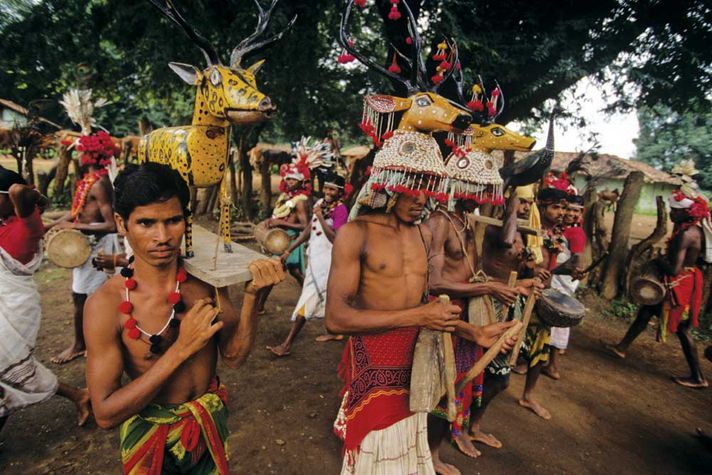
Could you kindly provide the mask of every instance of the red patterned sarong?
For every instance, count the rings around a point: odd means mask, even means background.
[[[467,430],[469,426],[470,410],[472,404],[475,400],[478,406],[481,401],[483,390],[484,373],[480,373],[473,381],[456,394],[455,404],[457,411],[456,418],[451,424],[451,433],[453,437],[459,436],[463,430]],[[456,386],[481,357],[483,352],[482,346],[453,334],[451,336],[455,355],[456,373]],[[445,397],[431,413],[436,416],[447,419],[447,398]],[[462,309],[460,319],[464,321],[468,321],[466,302],[460,299],[452,299],[451,303]],[[437,299],[430,295],[429,301]]]
[[[667,335],[677,333],[679,323],[690,318],[693,327],[697,328],[699,323],[699,316],[702,299],[703,287],[703,278],[702,271],[696,267],[687,267],[676,276],[666,277],[664,282],[669,286],[663,305],[663,321],[659,330],[658,339],[662,341],[666,340]]]
[[[362,440],[369,432],[386,428],[412,415],[409,409],[409,392],[414,348],[419,330],[416,326],[392,330],[378,334],[354,336],[350,337],[346,345],[342,361],[339,366],[339,374],[345,385],[341,396],[345,395],[342,408],[343,412],[335,425],[335,432],[344,442],[344,451],[349,452],[357,450]]]

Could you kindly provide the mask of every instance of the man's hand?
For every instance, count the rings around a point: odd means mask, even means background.
[[[255,294],[262,289],[270,287],[284,280],[285,275],[281,261],[276,259],[260,259],[249,264],[249,269],[253,277],[251,281],[246,284],[245,293]]]
[[[61,221],[57,223],[52,227],[59,229],[73,229],[74,227],[74,223],[70,221]]]
[[[453,332],[459,319],[461,308],[458,306],[436,300],[425,305],[423,315],[418,325],[434,330]]]
[[[474,336],[477,344],[485,348],[491,347],[505,331],[518,323],[515,319],[511,321],[496,323],[480,327],[476,327],[477,329]],[[500,353],[507,353],[513,348],[517,340],[516,336],[505,340]]]
[[[536,277],[541,281],[544,282],[548,281],[551,277],[551,272],[547,270],[544,268],[538,267],[540,268],[536,268],[534,272]]]
[[[323,218],[323,212],[321,204],[316,206],[315,205],[313,211],[315,216],[318,218]]]
[[[223,326],[223,322],[219,321],[213,323],[218,311],[211,303],[211,299],[205,298],[197,301],[181,320],[179,335],[174,345],[186,359],[201,350]]]
[[[545,287],[543,283],[537,278],[528,278],[526,279],[522,279],[517,282],[517,288],[523,296],[528,296],[532,291],[537,298],[538,298]]]
[[[284,265],[289,257],[290,254],[289,251],[285,251],[279,258],[282,264]]]
[[[586,276],[583,272],[584,269],[580,267],[576,267],[570,271],[570,275],[573,280],[580,280],[582,279]]]
[[[509,287],[504,283],[496,281],[490,282],[491,288],[491,295],[500,300],[503,304],[508,305],[514,304],[516,300],[520,293],[518,289]]]
[[[92,261],[93,266],[98,270],[106,269],[110,270],[114,269],[114,254],[104,254],[104,252],[100,250]]]

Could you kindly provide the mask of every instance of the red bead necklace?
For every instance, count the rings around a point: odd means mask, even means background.
[[[172,305],[172,309],[163,327],[157,332],[152,334],[141,328],[136,319],[132,315],[134,307],[130,300],[130,291],[137,287],[137,281],[133,278],[134,270],[132,267],[126,267],[121,270],[121,274],[125,279],[124,285],[125,289],[125,300],[121,302],[118,308],[120,312],[127,315],[128,317],[123,326],[127,331],[129,338],[136,340],[141,339],[142,335],[146,337],[150,346],[150,352],[154,354],[158,354],[162,352],[162,344],[163,339],[162,335],[169,327],[174,328],[179,327],[180,321],[176,315],[185,311],[186,307],[182,299],[180,291],[180,284],[187,280],[187,273],[180,263],[176,275],[176,281],[175,290],[167,295],[167,301]],[[130,264],[134,261],[132,258]]]

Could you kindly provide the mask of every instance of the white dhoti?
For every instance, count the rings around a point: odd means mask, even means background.
[[[384,429],[372,431],[361,441],[359,452],[345,455],[341,475],[388,475],[401,474],[434,475],[435,473],[427,438],[427,413],[417,413]]]
[[[326,236],[319,220],[314,215],[310,224],[312,226],[307,251],[307,266],[305,272],[305,278],[301,294],[291,317],[291,321],[295,321],[298,315],[307,319],[324,318],[325,314],[326,290],[331,262],[332,244]],[[326,219],[327,225],[332,226],[332,219]]]
[[[0,247],[0,417],[6,416],[14,411],[33,404],[45,401],[56,393],[59,381],[52,372],[35,360],[32,354],[36,340],[41,318],[40,297],[32,275],[38,269],[43,254],[39,251],[33,260],[26,265],[16,261]]]
[[[580,281],[574,279],[568,275],[552,275],[551,287],[573,298]],[[566,349],[568,345],[570,334],[570,328],[551,327],[551,338],[550,345],[558,349]],[[557,256],[557,264],[561,264],[567,261],[571,255],[567,248]]]
[[[105,272],[97,270],[92,264],[92,259],[101,251],[106,254],[112,254],[114,249],[115,234],[107,234],[92,243],[92,252],[90,257],[82,266],[72,269],[72,292],[78,294],[82,294],[91,295],[109,278]]]

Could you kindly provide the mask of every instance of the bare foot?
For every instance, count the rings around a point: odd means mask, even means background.
[[[485,433],[480,430],[470,432],[469,436],[473,442],[478,442],[493,448],[498,449],[502,447],[502,444],[494,435]]]
[[[84,426],[88,419],[91,413],[90,398],[89,393],[87,389],[83,389],[79,391],[81,391],[82,395],[75,403],[77,410],[78,415],[77,420],[77,425],[80,427]]]
[[[433,459],[433,465],[435,473],[439,475],[461,475],[461,473],[455,466],[443,462],[438,460],[437,462]]]
[[[566,350],[564,349],[559,349],[558,352],[559,355],[564,355],[566,354]]]
[[[467,434],[463,432],[458,435],[453,441],[459,450],[461,452],[465,455],[472,458],[476,458],[480,456],[481,452],[475,448],[475,447]]]
[[[58,364],[64,364],[82,356],[85,356],[85,347],[77,347],[75,344],[50,359],[51,363]]]
[[[601,341],[601,343],[606,350],[611,354],[621,359],[625,359],[626,357],[626,353],[618,348],[616,345],[611,344]]]
[[[708,383],[705,379],[699,380],[689,377],[672,377],[672,380],[676,383],[680,385],[688,388],[699,389],[703,389],[709,387]]]
[[[551,415],[548,410],[535,401],[531,400],[524,399],[520,399],[519,402],[520,406],[530,409],[533,412],[538,416],[546,420],[551,420]]]
[[[339,335],[331,334],[327,333],[327,334],[317,336],[315,339],[316,342],[339,341],[341,341],[344,339],[344,335]]]
[[[266,349],[272,352],[275,356],[280,357],[282,357],[290,355],[290,347],[286,346],[283,344],[276,346],[266,346]]]
[[[557,369],[552,368],[548,365],[547,365],[542,368],[542,374],[543,374],[551,378],[551,379],[558,380],[560,379],[560,374]]]
[[[524,375],[526,374],[528,370],[528,366],[526,363],[522,363],[512,367],[511,370],[513,372],[520,375]]]

